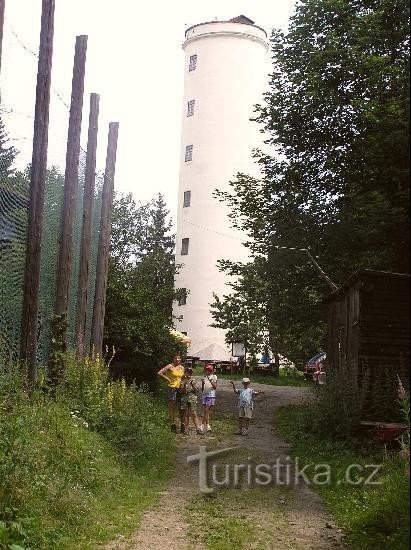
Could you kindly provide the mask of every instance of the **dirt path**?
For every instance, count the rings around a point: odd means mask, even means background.
[[[279,406],[298,403],[308,395],[308,388],[288,387],[252,384],[253,389],[263,389],[265,394],[256,398],[254,417],[249,436],[245,437],[231,435],[235,426],[236,400],[228,381],[220,380],[218,389],[216,415],[213,433],[203,437],[195,435],[183,437],[175,474],[155,505],[145,512],[139,528],[130,538],[113,541],[104,548],[111,550],[139,549],[170,550],[202,549],[207,547],[202,541],[204,529],[204,520],[207,529],[207,515],[210,511],[200,500],[207,497],[199,496],[198,479],[198,463],[187,465],[186,457],[198,453],[199,444],[216,449],[239,446],[243,453],[253,455],[259,463],[274,464],[278,457],[285,463],[290,452],[290,446],[276,436],[272,423],[274,411]],[[226,499],[222,496],[219,504],[220,493],[216,492],[213,499],[211,514],[220,520],[219,516],[224,516],[228,524],[240,520],[257,528],[257,542],[243,543],[243,548],[263,548],[276,550],[291,549],[317,549],[346,548],[342,540],[342,535],[324,509],[319,496],[304,483],[300,482],[286,487],[259,487],[258,493],[244,489],[227,494]],[[214,546],[220,548],[234,548],[239,545],[229,542],[225,544],[220,542]],[[226,435],[222,437],[217,432],[219,426]],[[244,507],[244,498],[250,499]],[[213,542],[207,546],[213,548]]]

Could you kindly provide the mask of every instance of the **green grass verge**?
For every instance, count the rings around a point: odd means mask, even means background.
[[[280,370],[280,375],[277,377],[271,375],[255,374],[252,371],[248,374],[225,374],[217,373],[218,378],[227,380],[240,381],[244,376],[248,376],[251,380],[251,382],[278,386],[308,387],[313,387],[313,383],[305,380],[303,374],[299,372],[294,376],[283,374]],[[203,372],[202,367],[195,367],[194,372],[195,377],[202,376]]]
[[[68,409],[59,403],[42,403],[41,406],[30,404],[19,407],[18,417],[12,419],[14,424],[14,434],[3,425],[0,454],[0,466],[9,470],[8,474],[0,483],[0,548],[18,550],[13,544],[21,548],[67,549],[78,548],[95,548],[97,544],[111,540],[120,534],[124,535],[135,530],[143,512],[153,501],[171,474],[174,443],[167,433],[155,456],[134,456],[132,460],[102,435],[77,424],[72,418]]]
[[[244,376],[248,376],[250,378],[251,382],[278,386],[311,387],[314,385],[307,381],[301,376],[288,376],[280,374],[280,376],[276,377],[269,375],[256,374],[250,373],[249,375],[235,374],[236,375],[224,374],[219,374],[218,377],[223,379],[228,380],[240,381]]]
[[[0,375],[0,550],[95,548],[103,543],[136,530],[143,511],[153,502],[173,472],[173,463],[177,438],[171,435],[166,420],[165,406],[147,393],[119,382],[106,381],[105,367],[100,364],[87,364],[84,373],[89,379],[83,381],[83,393],[76,387],[81,381],[81,367],[73,363],[55,399],[40,390],[29,396],[19,378],[18,371]]]
[[[388,454],[379,449],[361,446],[353,441],[335,441],[320,438],[312,434],[301,432],[300,421],[302,406],[289,406],[281,408],[276,412],[275,423],[276,428],[282,437],[293,444],[293,456],[299,457],[300,467],[307,464],[329,464],[332,472],[332,481],[330,485],[314,486],[321,494],[335,519],[346,532],[353,549],[364,550],[382,548],[389,550],[401,550],[409,547],[409,479],[407,475],[405,462],[396,453]],[[347,469],[352,463],[364,466],[374,464],[383,464],[377,479],[382,485],[352,485],[344,482]],[[308,468],[310,480],[315,474],[313,468]],[[372,471],[367,469],[364,473]]]

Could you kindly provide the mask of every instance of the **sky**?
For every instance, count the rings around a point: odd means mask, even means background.
[[[88,41],[83,118],[82,146],[86,148],[89,94],[95,92],[100,94],[98,167],[103,170],[109,120],[120,123],[115,184],[116,191],[133,193],[137,200],[146,201],[159,192],[163,194],[174,218],[176,208],[179,171],[184,59],[182,47],[185,29],[193,24],[216,19],[226,20],[243,13],[269,32],[274,28],[286,28],[295,0],[153,0],[149,1],[125,0],[56,0],[48,162],[64,168],[65,153],[75,37],[81,34],[88,34]],[[41,11],[41,0],[6,0],[5,21],[1,75],[2,117],[9,135],[20,152],[18,167],[23,167],[31,158],[32,136],[38,49]]]

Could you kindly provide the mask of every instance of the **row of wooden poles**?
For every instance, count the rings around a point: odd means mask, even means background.
[[[20,351],[20,359],[27,363],[29,382],[34,383],[37,376],[37,340],[41,245],[48,144],[48,135],[54,23],[55,0],[42,0],[41,26],[37,78],[28,220]],[[72,257],[76,196],[78,189],[80,145],[87,43],[87,36],[77,36],[75,45],[65,171],[64,195],[62,209],[57,270],[56,296],[53,323],[54,352],[62,356],[67,346],[67,324]],[[85,334],[89,276],[93,200],[94,196],[99,107],[99,94],[91,93],[85,175],[77,305],[75,334],[77,355],[83,357],[85,349]],[[102,354],[109,248],[118,130],[118,122],[110,122],[109,128],[102,201],[90,349],[97,354]],[[0,69],[5,1],[0,0]]]

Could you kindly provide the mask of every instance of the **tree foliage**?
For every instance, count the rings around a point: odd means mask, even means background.
[[[266,282],[261,276],[261,267],[258,262],[242,265],[227,261],[220,261],[220,269],[230,275],[230,280],[228,284],[234,292],[222,299],[214,293],[214,301],[211,305],[214,322],[211,326],[226,329],[226,343],[241,342],[245,344],[248,353],[254,356],[268,346],[267,317],[266,305],[263,298],[266,294]]]
[[[295,360],[301,359],[324,346],[325,316],[321,304],[329,291],[303,253],[277,249],[276,246],[308,248],[317,256],[325,272],[337,283],[342,283],[356,268],[368,268],[405,272],[409,270],[408,201],[409,197],[408,118],[409,7],[404,0],[303,0],[298,3],[287,33],[274,30],[271,41],[273,67],[265,100],[256,110],[256,117],[266,137],[267,150],[256,150],[254,155],[261,168],[261,180],[240,173],[232,184],[232,192],[216,194],[231,206],[233,224],[247,231],[249,238],[248,245],[255,257],[261,257],[257,267],[269,282],[261,288],[262,301],[266,303],[271,338],[276,342],[278,352]],[[243,293],[254,293],[244,281]]]
[[[152,370],[170,359],[172,352],[181,347],[169,333],[172,323],[172,302],[175,296],[174,287],[174,277],[176,270],[174,259],[174,237],[171,232],[171,221],[163,198],[160,194],[147,204],[139,204],[129,195],[116,195],[114,203],[108,283],[105,328],[105,339],[107,344],[114,347],[120,360],[129,363],[145,362]]]
[[[3,182],[3,180],[15,174],[15,170],[13,166],[15,160],[18,154],[17,149],[11,144],[2,120],[0,116],[0,182]]]

